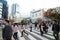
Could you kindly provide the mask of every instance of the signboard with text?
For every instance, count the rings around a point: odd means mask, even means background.
[[[43,16],[43,12],[41,11],[37,12],[31,14],[32,16],[31,17],[32,19],[37,18],[42,18]]]

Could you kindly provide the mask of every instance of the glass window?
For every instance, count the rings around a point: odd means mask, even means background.
[[[0,18],[2,18],[2,15],[0,15]]]

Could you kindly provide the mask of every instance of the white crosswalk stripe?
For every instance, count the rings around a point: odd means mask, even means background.
[[[60,34],[60,33],[59,32],[59,34]]]
[[[30,35],[27,37],[31,39],[29,40],[38,40],[36,39]]]
[[[50,32],[48,34],[50,34],[50,35],[44,34],[46,36],[52,39],[56,39],[53,37],[53,32],[50,33]],[[33,31],[39,34],[41,33],[39,31],[33,29]],[[52,35],[51,37],[50,35]],[[29,30],[29,27],[28,30]]]
[[[19,30],[18,29],[18,34],[19,40],[25,40],[25,38],[20,36],[22,35],[21,34]]]
[[[24,37],[20,37],[21,35],[21,34],[18,29],[18,32],[19,40],[25,40],[25,38]],[[28,38],[31,40],[37,40],[37,39],[30,35],[28,35]]]
[[[30,33],[32,34],[43,40],[50,40],[46,38],[44,37],[42,37],[35,33],[31,32]],[[25,30],[29,32],[27,29]]]
[[[25,34],[30,40],[38,40],[29,34],[28,36]]]
[[[56,39],[54,37],[46,34],[43,34],[43,35],[48,37],[52,39]],[[39,35],[40,33],[40,32],[33,30],[33,31],[38,33]],[[48,33],[51,34],[53,33]]]
[[[52,35],[53,37],[53,33],[48,32],[48,34]]]
[[[42,40],[49,40],[50,37],[51,39],[55,39],[52,33],[48,33],[48,34],[43,34],[44,36],[40,36],[39,34],[41,33],[35,30],[33,30],[34,32],[30,32],[29,29],[26,29],[27,32],[30,33],[28,36],[26,34],[23,35],[27,36],[26,38],[28,37],[30,40],[37,40],[34,36],[36,36],[38,38],[42,39]],[[24,37],[20,37],[21,36],[21,32],[18,30],[18,36],[19,36],[19,40],[27,40]],[[32,35],[34,35],[33,37]],[[46,36],[45,38],[44,36]],[[37,33],[39,33],[37,34]],[[31,34],[33,34],[31,35]],[[47,37],[47,38],[46,38]]]

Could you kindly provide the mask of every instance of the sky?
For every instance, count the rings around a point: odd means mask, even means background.
[[[19,4],[20,8],[19,7],[22,18],[23,17],[30,17],[30,11],[34,10],[32,9],[38,10],[44,8],[48,9],[51,8],[59,7],[60,5],[60,0],[7,0],[9,7],[9,15],[11,12],[11,5],[15,3]]]

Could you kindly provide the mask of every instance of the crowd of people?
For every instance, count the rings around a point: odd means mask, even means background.
[[[43,37],[43,34],[47,34],[48,32],[49,27],[52,27],[53,35],[54,36],[56,40],[59,40],[59,36],[60,28],[60,23],[56,20],[54,20],[50,22],[45,22],[43,21],[39,23],[35,22],[35,28],[36,30],[38,24],[39,26],[40,32]]]
[[[13,28],[12,25],[9,24],[9,20],[5,20],[4,23],[3,22],[0,26],[2,27],[2,36],[3,40],[12,40],[12,35],[15,40],[19,40],[18,37],[18,24],[16,23],[13,24]]]
[[[39,25],[39,30],[40,30],[41,36],[43,36],[43,34],[47,34],[48,33],[49,26],[51,27],[52,24],[52,31],[53,31],[53,35],[55,37],[56,40],[59,40],[59,31],[60,31],[60,25],[58,21],[54,20],[51,23],[45,22],[43,21],[39,23],[36,22],[34,24],[35,25],[35,29],[34,30],[36,30],[38,24]],[[12,35],[14,37],[15,40],[19,40],[19,38],[18,38],[18,23],[14,23],[12,28],[12,25],[10,25],[8,20],[5,20],[5,22],[1,25],[0,26],[2,26],[2,38],[3,38],[3,40],[12,40]],[[23,20],[21,24],[21,37],[23,37],[23,33],[26,33],[28,36],[29,34],[25,31],[25,27],[27,27],[25,26],[25,23],[23,23]],[[33,28],[32,23],[30,22],[29,26],[30,25],[30,32],[32,32],[33,31],[32,28]],[[48,26],[48,25],[50,25]]]

